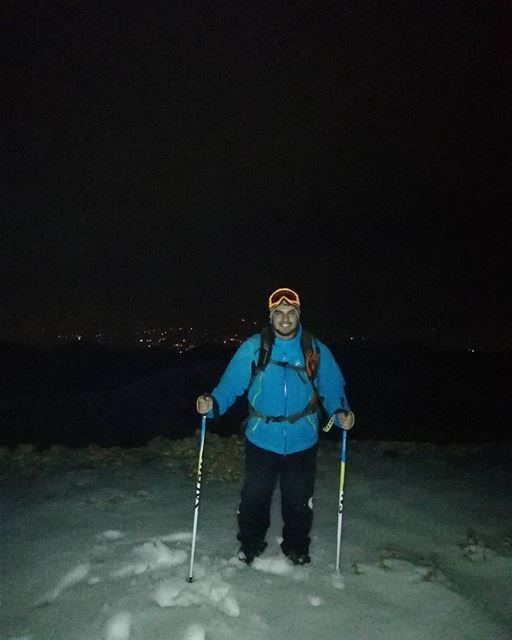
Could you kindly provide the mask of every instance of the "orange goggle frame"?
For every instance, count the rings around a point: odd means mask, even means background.
[[[281,288],[274,291],[269,297],[268,302],[269,310],[277,306],[284,300],[290,304],[300,306],[300,299],[297,293],[290,289],[285,288]]]

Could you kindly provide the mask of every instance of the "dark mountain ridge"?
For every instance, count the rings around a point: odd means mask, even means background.
[[[20,443],[31,443],[41,449],[56,443],[74,447],[95,443],[104,446],[139,446],[158,436],[173,438],[191,435],[200,423],[194,408],[196,396],[214,387],[234,351],[234,346],[206,345],[181,353],[166,349],[133,349],[79,342],[45,349],[10,343],[0,343],[0,445],[12,447]],[[477,353],[458,351],[438,351],[416,344],[390,345],[332,344],[331,348],[342,368],[347,382],[347,394],[357,416],[357,439],[402,440],[448,444],[463,442],[504,442],[512,439],[508,426],[512,423],[512,414],[508,397],[512,368],[512,353]],[[242,397],[218,423],[210,423],[210,429],[223,434],[237,433],[245,414],[246,402]]]

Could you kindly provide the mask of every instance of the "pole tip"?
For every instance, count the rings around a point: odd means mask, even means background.
[[[190,576],[185,580],[189,583],[192,583],[194,580],[195,579],[191,576]]]

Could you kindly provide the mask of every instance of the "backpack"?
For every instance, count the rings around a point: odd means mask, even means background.
[[[279,362],[273,362],[281,366],[286,366],[298,371],[305,371],[309,380],[312,382],[317,376],[319,364],[319,354],[313,334],[307,330],[303,329],[301,336],[301,347],[304,355],[305,367]],[[262,329],[260,337],[260,348],[258,361],[254,370],[253,368],[253,378],[249,386],[250,387],[256,374],[264,370],[271,360],[272,349],[274,342],[275,335],[271,327],[267,326]]]
[[[247,391],[249,390],[258,374],[263,371],[270,362],[276,365],[286,367],[295,370],[299,376],[304,371],[312,387],[314,394],[303,411],[289,416],[266,416],[260,413],[250,406],[250,415],[255,415],[262,418],[267,422],[274,421],[279,422],[287,420],[292,424],[305,415],[317,413],[321,422],[325,416],[325,410],[322,404],[322,399],[319,395],[314,381],[317,375],[320,361],[320,355],[313,333],[303,329],[301,336],[301,346],[304,356],[304,365],[293,365],[287,362],[273,361],[271,358],[275,335],[273,330],[269,325],[262,329],[260,337],[260,349],[257,363],[253,363],[252,376]]]

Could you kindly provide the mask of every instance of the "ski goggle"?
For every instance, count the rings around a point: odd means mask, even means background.
[[[279,305],[283,300],[287,302],[291,305],[300,306],[300,299],[297,293],[290,289],[284,288],[280,288],[273,292],[269,297],[268,302],[269,310],[270,310]]]

